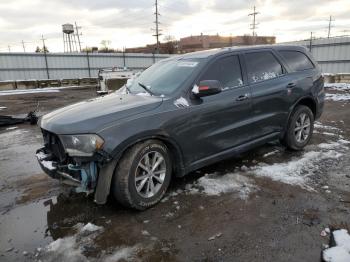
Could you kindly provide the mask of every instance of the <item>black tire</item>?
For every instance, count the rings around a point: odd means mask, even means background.
[[[139,210],[144,210],[158,203],[164,195],[170,183],[172,170],[170,153],[167,147],[161,142],[157,140],[149,140],[135,144],[126,151],[120,160],[115,171],[112,183],[112,189],[115,199],[123,206]],[[135,179],[139,169],[139,163],[147,153],[151,153],[158,152],[164,159],[166,172],[163,184],[159,185],[159,191],[150,197],[144,197],[137,191]]]
[[[292,150],[299,151],[301,150],[307,145],[310,140],[312,136],[314,125],[314,117],[313,113],[309,107],[302,105],[298,105],[294,110],[291,115],[288,122],[287,129],[281,143],[289,149]],[[295,132],[297,122],[299,118],[302,114],[306,114],[310,120],[310,129],[307,137],[302,141],[298,141],[296,135],[296,130]]]

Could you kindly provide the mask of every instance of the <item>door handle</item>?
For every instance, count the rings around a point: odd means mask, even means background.
[[[243,101],[249,98],[249,95],[247,94],[243,95],[242,95],[236,98],[236,101]]]
[[[288,83],[290,84],[286,84],[288,85],[286,86],[288,89],[296,87],[296,83]]]

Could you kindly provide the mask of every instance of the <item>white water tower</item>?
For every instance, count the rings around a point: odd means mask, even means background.
[[[73,24],[66,23],[68,24],[62,24],[63,40],[64,48],[64,52],[79,52],[78,47],[76,39],[76,35],[74,33],[74,28]]]

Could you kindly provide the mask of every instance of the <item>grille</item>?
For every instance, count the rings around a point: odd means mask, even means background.
[[[58,136],[57,135],[46,130],[42,129],[42,130],[44,141],[45,148],[56,157],[59,161],[60,163],[65,162],[67,157],[62,144]]]

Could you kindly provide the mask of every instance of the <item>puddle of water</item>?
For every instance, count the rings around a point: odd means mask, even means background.
[[[2,215],[0,219],[0,230],[1,234],[0,241],[0,252],[3,256],[3,259],[11,261],[20,260],[24,259],[23,251],[30,252],[34,251],[38,247],[47,245],[53,239],[48,235],[45,236],[45,232],[47,228],[47,213],[51,207],[43,205],[46,200],[48,199],[22,206],[19,206]],[[10,253],[5,251],[10,248],[14,248]],[[14,252],[18,249],[18,253]]]

